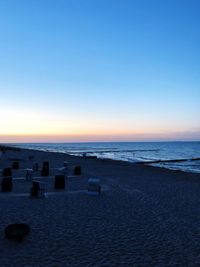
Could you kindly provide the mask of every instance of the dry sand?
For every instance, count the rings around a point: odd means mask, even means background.
[[[11,166],[12,161],[8,158],[20,158],[24,160],[20,162],[20,170],[13,171],[14,183],[13,193],[0,193],[0,266],[27,266],[56,267],[73,266],[97,266],[101,267],[152,266],[200,266],[200,174],[195,174],[138,165],[125,162],[82,158],[59,153],[53,153],[25,150],[8,151],[0,157],[0,169]],[[47,196],[43,199],[34,199],[29,197],[31,182],[25,181],[25,168],[32,167],[33,161],[42,162],[49,159],[51,169],[49,178],[39,178],[46,183]],[[82,166],[83,176],[72,177],[72,171],[67,181],[67,187],[65,191],[55,191],[53,187],[54,183],[53,177],[57,172],[57,168],[62,166],[64,161],[69,161],[72,166],[78,164]],[[21,243],[5,239],[4,234],[4,229],[9,223],[29,223],[32,231]],[[92,196],[87,194],[87,180],[92,177],[101,177],[102,191],[101,196]],[[34,156],[34,160],[29,160],[30,155]],[[39,172],[33,175],[39,177]]]

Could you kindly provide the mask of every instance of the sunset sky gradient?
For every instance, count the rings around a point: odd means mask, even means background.
[[[95,0],[43,0],[25,1],[3,0],[0,3],[0,103],[0,142],[35,142],[118,141],[200,140],[200,11],[200,0],[171,0],[167,1],[151,0]]]

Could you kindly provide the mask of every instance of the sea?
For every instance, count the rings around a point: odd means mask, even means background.
[[[89,142],[87,143],[22,143],[12,144],[12,145],[23,148],[34,149],[43,151],[56,152],[60,152],[80,156],[95,156],[99,158],[106,158],[115,160],[119,160],[131,162],[137,164],[146,164],[151,165],[157,167],[162,167],[175,170],[179,170],[187,172],[191,172],[200,173],[200,142]]]

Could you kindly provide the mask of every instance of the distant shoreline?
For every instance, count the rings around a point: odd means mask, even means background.
[[[121,164],[136,165],[140,165],[149,168],[162,169],[160,170],[166,171],[166,170],[171,172],[184,173],[195,174],[200,175],[200,173],[196,172],[180,170],[172,169],[161,166],[157,166],[151,165],[149,164],[158,163],[162,163],[162,161],[143,162],[131,162],[124,160],[120,160],[107,158],[103,158],[93,157],[96,160],[102,162],[113,162],[117,163],[121,165]],[[5,148],[6,149],[12,151],[31,151],[36,152],[51,153],[61,155],[65,155],[69,157],[74,157],[82,159],[88,159],[84,157],[77,155],[73,155],[69,153],[65,152],[51,151],[46,150],[48,151],[38,149],[30,148],[24,148],[6,145],[6,147],[4,144],[0,144],[0,151]],[[200,160],[199,158],[195,158],[194,160]],[[176,161],[183,161],[181,160],[175,160]],[[173,162],[174,160],[170,160]],[[171,161],[167,161],[165,162],[169,162]]]

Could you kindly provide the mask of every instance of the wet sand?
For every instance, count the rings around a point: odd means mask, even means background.
[[[118,161],[82,158],[59,153],[43,152],[22,149],[18,151],[8,151],[0,156],[0,169],[10,167],[14,158],[20,159],[20,170],[13,170],[13,191],[9,193],[0,192],[0,266],[60,266],[105,266],[109,267],[143,266],[200,266],[200,174],[187,173]],[[40,164],[47,159],[50,163],[50,177],[40,177],[40,172],[34,172],[34,177],[45,182],[46,194],[45,199],[34,199],[29,196],[31,182],[25,180],[25,168],[30,168],[35,161]],[[4,228],[11,223],[29,223],[32,232],[20,243],[5,239],[4,234]],[[67,186],[65,191],[54,190],[54,175],[58,172],[58,168],[63,166],[64,161],[70,162],[70,171],[66,180]],[[99,196],[87,195],[87,180],[92,177],[101,178],[102,192]],[[82,165],[82,176],[73,175],[73,165]],[[28,156],[35,157],[30,160]]]

